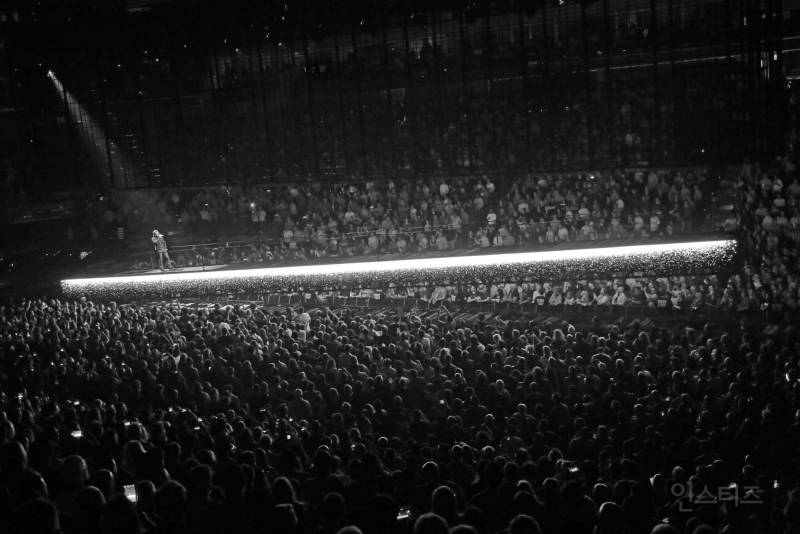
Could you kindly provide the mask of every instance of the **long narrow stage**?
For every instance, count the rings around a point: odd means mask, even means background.
[[[736,243],[733,239],[699,241],[497,254],[465,255],[380,261],[301,265],[284,267],[234,268],[223,266],[188,268],[164,272],[159,270],[99,277],[61,279],[62,292],[69,297],[84,296],[97,299],[163,297],[179,295],[212,295],[229,292],[236,293],[245,288],[263,291],[284,291],[291,288],[334,287],[386,288],[391,281],[397,284],[455,284],[486,280],[498,282],[528,280],[561,280],[603,277],[633,276],[637,274],[652,276],[711,273],[730,268],[735,259]]]

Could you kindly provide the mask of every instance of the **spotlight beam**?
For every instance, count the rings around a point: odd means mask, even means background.
[[[74,125],[85,148],[99,172],[107,174],[112,186],[116,176],[121,177],[130,174],[128,162],[120,150],[112,151],[110,145],[111,141],[108,134],[98,121],[92,117],[85,106],[81,104],[75,96],[65,87],[52,70],[48,70],[47,75],[64,103],[70,122]]]
[[[656,272],[664,275],[679,270],[683,273],[721,269],[732,262],[737,242],[730,240],[595,248],[558,251],[534,252],[334,264],[218,271],[65,279],[60,282],[64,295],[122,298],[156,294],[229,292],[247,288],[258,290],[284,290],[289,288],[346,284],[379,288],[387,286],[389,282],[399,280],[410,283],[443,283],[448,280],[499,279],[517,279],[535,277],[542,280],[579,278],[598,273],[612,275],[617,273]]]

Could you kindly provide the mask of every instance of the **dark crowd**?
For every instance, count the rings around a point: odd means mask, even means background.
[[[698,330],[632,326],[580,331],[568,323],[555,328],[481,315],[461,319],[446,313],[365,315],[345,310],[158,304],[142,306],[30,299],[2,307],[2,456],[0,476],[0,514],[8,533],[377,532],[448,533],[794,532],[800,525],[800,501],[796,500],[800,376],[796,330],[792,327],[765,334],[748,328],[725,330],[710,324]]]

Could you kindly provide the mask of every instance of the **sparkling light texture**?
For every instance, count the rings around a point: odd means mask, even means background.
[[[332,264],[219,271],[181,272],[163,274],[69,279],[61,280],[62,290],[67,297],[116,298],[121,299],[145,296],[167,296],[177,294],[208,294],[239,291],[243,288],[259,291],[281,291],[318,286],[385,287],[390,282],[400,285],[451,281],[540,279],[546,280],[599,275],[628,274],[639,272],[662,274],[708,272],[723,268],[733,260],[737,242],[732,240],[710,241],[500,254]]]

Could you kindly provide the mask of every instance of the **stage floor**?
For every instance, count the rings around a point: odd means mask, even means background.
[[[132,276],[139,275],[172,274],[198,272],[207,272],[220,270],[230,268],[226,263],[221,265],[207,266],[198,266],[174,268],[162,271],[161,269],[142,270],[122,272],[111,276]]]

